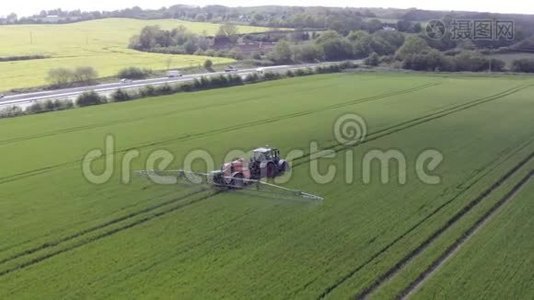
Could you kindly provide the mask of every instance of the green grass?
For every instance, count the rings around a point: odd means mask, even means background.
[[[0,298],[116,297],[237,298],[315,298],[325,293],[333,298],[347,298],[361,291],[446,222],[450,217],[534,150],[534,145],[526,143],[534,137],[530,110],[534,80],[528,77],[442,76],[374,73],[323,75],[283,80],[226,89],[176,95],[5,120],[0,120],[0,156],[5,157],[0,174],[0,271],[0,277]],[[324,172],[328,163],[335,164],[339,171],[334,181],[323,186],[310,178],[310,164],[303,160],[294,168],[291,180],[284,185],[325,196],[322,206],[262,197],[240,192],[214,194],[209,189],[190,196],[196,189],[177,186],[158,186],[138,178],[128,185],[120,184],[120,158],[130,149],[138,149],[142,156],[133,161],[134,169],[144,169],[144,160],[152,150],[165,149],[177,156],[172,167],[179,168],[188,152],[197,149],[208,150],[219,164],[226,151],[233,149],[247,150],[259,145],[277,145],[285,154],[294,149],[308,149],[310,141],[338,150],[337,158],[320,159],[320,167]],[[408,159],[408,184],[383,184],[376,178],[368,185],[361,183],[361,159],[366,152],[375,149],[399,149]],[[354,158],[354,183],[346,184],[343,177],[347,150],[337,146],[332,134],[332,127],[337,117],[347,112],[358,113],[366,119],[369,129],[368,142],[350,149]],[[91,149],[102,148],[106,133],[116,138],[116,171],[111,181],[102,185],[92,185],[82,177],[80,159]],[[439,185],[427,185],[417,180],[414,168],[416,156],[427,148],[439,149],[446,159],[436,172],[443,178]],[[389,295],[395,295],[407,282],[400,282]],[[515,87],[523,87],[506,95],[500,93]],[[513,186],[514,176],[502,188]],[[444,209],[434,215],[433,210],[443,205]],[[459,223],[461,230],[470,224]],[[448,243],[455,237],[446,235]]]
[[[158,25],[167,30],[182,25],[198,34],[214,35],[217,31],[220,24],[181,21],[177,20],[147,20],[121,19],[105,19],[61,25],[20,25],[0,26],[0,57],[38,54],[50,56],[50,59],[9,62],[0,62],[0,91],[10,89],[36,86],[46,84],[47,71],[52,68],[63,67],[72,68],[80,66],[93,66],[102,77],[113,76],[122,68],[132,66],[151,68],[157,70],[167,69],[169,57],[171,60],[170,68],[192,67],[200,65],[205,61],[206,57],[190,55],[169,55],[145,53],[128,49],[128,44],[131,37],[139,32],[144,26],[153,25]],[[243,33],[265,31],[269,29],[263,27],[239,26],[239,32]],[[211,58],[214,63],[227,63],[233,61],[226,58]]]
[[[534,186],[531,182],[511,201],[497,217],[493,219],[462,248],[453,259],[446,263],[427,283],[419,292],[415,294],[415,299],[441,299],[460,298],[464,299],[485,298],[504,298],[525,299],[534,297],[534,291],[531,284],[534,276],[531,266],[534,262],[532,257],[534,224],[532,217],[534,206],[531,201],[534,190]]]

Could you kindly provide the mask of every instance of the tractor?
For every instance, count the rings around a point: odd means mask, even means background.
[[[220,170],[210,172],[210,181],[216,186],[240,189],[249,184],[265,178],[274,178],[283,174],[289,169],[289,163],[280,157],[280,151],[274,148],[262,147],[262,148],[253,149],[251,157],[248,161],[244,158],[239,158],[223,164]]]

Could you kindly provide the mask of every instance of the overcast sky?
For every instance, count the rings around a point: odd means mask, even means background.
[[[427,1],[417,0],[398,0],[394,1],[380,0],[305,0],[193,0],[111,0],[103,1],[99,0],[87,1],[63,0],[0,0],[0,16],[14,12],[20,15],[31,15],[43,10],[59,8],[66,10],[80,9],[83,10],[111,10],[127,8],[138,5],[143,8],[159,8],[165,6],[170,6],[176,4],[186,4],[202,6],[213,4],[219,4],[229,6],[285,5],[304,6],[373,7],[383,7],[408,8],[415,7],[423,9],[442,10],[461,10],[490,12],[513,13],[527,13],[534,14],[534,6],[531,0],[488,1],[456,0]]]

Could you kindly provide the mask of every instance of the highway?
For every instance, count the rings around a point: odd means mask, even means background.
[[[135,90],[150,85],[156,86],[166,84],[173,84],[183,82],[190,82],[197,78],[216,76],[223,74],[231,74],[238,75],[243,77],[253,73],[257,73],[258,68],[251,68],[249,69],[244,69],[228,73],[224,71],[183,75],[182,77],[171,78],[167,77],[155,78],[125,82],[110,83],[79,87],[36,92],[7,95],[0,99],[0,108],[8,106],[19,106],[23,108],[28,106],[37,101],[62,99],[63,100],[73,100],[82,93],[89,91],[94,91],[102,95],[108,96],[117,89],[130,90]],[[265,67],[261,67],[266,72],[286,72],[289,70],[294,70],[319,66],[329,65],[332,63],[324,63],[320,64],[292,65],[284,65]]]

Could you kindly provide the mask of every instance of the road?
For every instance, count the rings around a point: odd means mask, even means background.
[[[150,85],[156,86],[166,84],[185,82],[190,82],[198,78],[216,76],[229,73],[224,72],[215,72],[184,75],[182,77],[172,78],[166,77],[132,81],[130,82],[124,82],[109,83],[90,86],[63,89],[8,95],[0,99],[0,108],[8,106],[19,106],[23,108],[28,106],[38,101],[48,100],[65,99],[73,100],[82,93],[89,91],[94,91],[102,95],[108,96],[117,89],[130,90],[135,90]],[[320,64],[292,65],[281,65],[277,66],[263,67],[264,71],[273,72],[286,72],[289,70],[294,70],[332,64],[330,63],[324,63]],[[252,73],[256,73],[258,68],[251,68],[249,69],[244,69],[233,72],[230,74],[238,75],[243,77]]]

